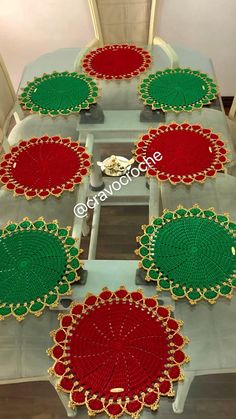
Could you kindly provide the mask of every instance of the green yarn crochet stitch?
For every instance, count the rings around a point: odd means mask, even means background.
[[[203,298],[213,303],[219,295],[228,296],[232,295],[232,289],[236,284],[235,274],[236,270],[236,239],[235,234],[236,224],[230,223],[228,217],[224,215],[218,215],[211,209],[205,211],[196,206],[188,210],[181,207],[173,212],[165,211],[162,217],[155,219],[152,225],[145,227],[145,234],[138,239],[141,246],[138,252],[142,259],[142,267],[148,271],[146,279],[157,281],[158,289],[169,290],[174,298],[186,297],[193,303]]]
[[[39,316],[46,305],[56,305],[60,295],[66,294],[70,293],[70,283],[79,279],[75,271],[81,266],[78,257],[79,250],[74,246],[75,241],[72,237],[68,236],[69,230],[59,228],[56,222],[46,224],[42,219],[32,222],[25,218],[20,224],[12,223],[8,224],[0,233],[0,317],[3,318],[13,313],[20,321],[29,311]]]

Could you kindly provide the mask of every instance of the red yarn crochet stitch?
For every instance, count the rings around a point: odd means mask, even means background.
[[[186,184],[190,184],[194,181],[203,182],[208,177],[212,177],[216,175],[217,171],[223,170],[223,165],[229,161],[226,156],[227,150],[224,143],[217,134],[213,133],[210,129],[206,129],[197,124],[193,125],[185,123],[181,124],[171,123],[172,124],[159,126],[157,129],[150,129],[148,133],[142,136],[136,147],[135,153],[137,162],[143,162],[148,158],[153,158],[155,152],[159,152],[162,157],[159,161],[149,161],[150,166],[147,171],[148,176],[155,176],[160,180],[168,180],[174,184],[181,182]]]
[[[114,292],[104,289],[99,296],[88,296],[83,305],[74,303],[70,314],[61,318],[61,328],[53,333],[55,345],[48,353],[56,360],[51,372],[60,378],[59,388],[63,391],[70,393],[71,402],[73,406],[85,404],[91,414],[104,411],[110,416],[116,417],[125,412],[133,416],[140,412],[144,406],[156,409],[161,395],[173,396],[172,381],[178,381],[181,377],[180,364],[186,362],[187,358],[182,350],[183,345],[188,341],[179,334],[181,322],[171,318],[169,308],[159,310],[156,298],[145,298],[140,290],[129,293],[126,289],[122,288]]]
[[[33,138],[28,141],[22,141],[16,146],[12,147],[11,152],[3,156],[0,166],[0,176],[1,182],[5,184],[7,188],[14,191],[16,195],[20,195],[24,194],[28,199],[38,196],[44,200],[49,194],[59,196],[65,190],[73,190],[75,185],[81,183],[83,177],[87,174],[90,163],[90,157],[86,152],[85,148],[67,138],[53,137],[44,136],[40,138]]]
[[[84,58],[82,62],[82,66],[84,69],[90,76],[102,79],[114,79],[131,78],[138,75],[142,72],[146,71],[151,62],[151,57],[149,53],[143,49],[139,48],[134,45],[121,44],[108,45],[89,52]]]

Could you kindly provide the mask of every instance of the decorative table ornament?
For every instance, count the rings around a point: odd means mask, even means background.
[[[197,182],[203,183],[209,177],[215,177],[218,171],[225,170],[224,165],[230,161],[227,156],[228,151],[225,146],[219,135],[215,133],[210,129],[203,128],[200,124],[190,124],[186,122],[179,124],[173,122],[168,125],[161,125],[156,129],[150,129],[147,134],[142,135],[137,143],[134,151],[136,162],[146,164],[148,161],[147,170],[147,176],[155,177],[160,181],[170,181],[172,184],[183,183],[187,185]]]
[[[190,210],[179,205],[175,211],[164,210],[163,215],[153,220],[151,224],[143,227],[144,234],[136,239],[140,246],[136,252],[141,259],[139,266],[146,271],[146,280],[156,282],[158,291],[162,290],[170,292],[174,300],[186,297],[191,304],[195,304],[202,299],[214,304],[219,296],[231,298],[233,290],[236,286],[236,224],[230,221],[228,214],[217,214],[213,208],[204,210],[195,204]]]
[[[48,223],[42,218],[32,221],[26,218],[19,223],[9,222],[4,228],[0,229],[0,320],[12,315],[18,320],[22,320],[29,312],[37,316],[41,315],[45,307],[54,307],[58,305],[60,296],[71,294],[71,283],[79,280],[79,270],[82,266],[78,257],[82,251],[76,248],[76,240],[69,235],[70,227],[64,228],[59,227],[57,221]]]
[[[82,61],[82,67],[85,72],[91,76],[100,79],[104,79],[108,80],[113,79],[130,79],[139,75],[147,70],[151,63],[151,57],[148,51],[145,50],[134,45],[122,44],[115,44],[113,45],[109,45],[93,50],[86,54]]]
[[[90,416],[104,411],[109,417],[116,418],[125,413],[137,419],[144,406],[156,411],[161,396],[173,396],[173,382],[184,379],[180,366],[189,360],[183,352],[183,347],[189,340],[180,334],[182,322],[171,317],[171,307],[158,306],[157,297],[145,297],[141,290],[130,292],[123,287],[114,292],[105,288],[98,296],[89,294],[81,304],[76,302],[72,303],[69,314],[59,315],[60,327],[51,333],[55,345],[47,351],[54,360],[54,364],[49,373],[59,378],[57,389],[69,394],[71,407],[86,405]]]
[[[217,87],[212,78],[206,74],[199,71],[188,68],[181,68],[169,69],[151,74],[146,78],[141,81],[139,88],[139,93],[141,98],[145,105],[151,106],[152,110],[161,109],[165,112],[170,111],[176,112],[197,110],[211,103],[217,96]]]
[[[111,156],[107,158],[101,162],[97,162],[97,164],[106,175],[111,176],[120,176],[127,172],[130,168],[133,163],[134,163],[134,158],[128,159],[122,156],[118,156],[112,155]]]
[[[10,153],[3,155],[0,165],[0,181],[5,185],[6,189],[14,191],[14,195],[24,195],[28,200],[36,197],[44,199],[50,195],[59,196],[65,191],[73,191],[76,185],[81,183],[90,166],[90,157],[87,153],[85,147],[81,146],[78,142],[73,142],[68,138],[62,138],[58,136],[51,137],[45,136],[38,138],[33,138],[27,141],[22,141],[16,146],[12,147]]]
[[[91,78],[76,72],[71,72],[66,71],[62,72],[54,72],[50,74],[45,74],[41,77],[35,77],[33,81],[28,82],[26,87],[22,89],[23,91],[19,97],[20,103],[24,110],[28,110],[33,113],[38,113],[41,115],[49,115],[52,117],[59,115],[69,116],[67,115],[77,113],[84,109],[89,109],[92,104],[96,103],[98,95],[98,87],[95,81]]]

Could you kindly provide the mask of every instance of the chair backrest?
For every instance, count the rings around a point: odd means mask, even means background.
[[[116,43],[120,44],[125,43],[133,43],[137,45],[151,45],[153,41],[157,7],[158,0],[89,0],[89,4],[96,38],[99,40],[99,45]]]
[[[0,54],[0,129],[4,130],[5,123],[11,112],[15,104],[16,100],[16,95],[6,67],[2,57]]]

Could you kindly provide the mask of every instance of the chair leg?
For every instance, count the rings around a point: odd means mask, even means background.
[[[76,409],[71,409],[73,408],[69,407],[69,398],[68,394],[62,392],[57,390],[55,385],[56,383],[56,381],[54,377],[49,376],[49,381],[51,384],[55,389],[59,398],[61,401],[66,411],[67,415],[67,417],[72,417],[76,416],[77,412]]]
[[[100,221],[101,203],[94,208],[94,210],[92,223],[91,232],[89,249],[88,260],[94,260],[96,257],[97,244],[99,225]]]
[[[184,381],[178,383],[178,385],[175,400],[172,404],[173,411],[178,414],[182,413],[184,409],[185,402],[192,382],[196,373],[192,372],[184,371],[185,376]]]
[[[102,172],[100,168],[97,164],[97,163],[101,158],[99,147],[100,146],[95,144],[94,146],[93,153],[93,166],[91,167],[90,182],[90,188],[95,191],[101,191],[104,187],[105,186],[103,180]]]

